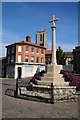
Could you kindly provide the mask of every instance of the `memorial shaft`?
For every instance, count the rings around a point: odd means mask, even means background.
[[[51,21],[50,21],[52,24],[52,28],[51,26],[52,30],[52,62],[50,63],[57,65],[56,58],[56,27],[55,22],[58,21],[58,18],[55,18],[55,16],[53,16]]]

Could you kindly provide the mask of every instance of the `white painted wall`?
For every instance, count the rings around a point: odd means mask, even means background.
[[[27,78],[25,77],[33,76],[32,73],[32,66],[30,65],[25,65],[23,66],[22,67],[22,78]]]
[[[15,80],[18,76],[18,67],[21,67],[22,69],[22,74],[21,78],[24,78],[34,76],[35,72],[36,73],[38,67],[40,71],[45,70],[45,66],[37,65],[32,65],[26,64],[28,65],[15,65]]]

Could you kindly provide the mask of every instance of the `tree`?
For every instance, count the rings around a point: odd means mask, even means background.
[[[64,65],[66,64],[66,59],[67,59],[66,55],[61,48],[62,47],[58,47],[57,51],[56,51],[57,63],[57,64]]]

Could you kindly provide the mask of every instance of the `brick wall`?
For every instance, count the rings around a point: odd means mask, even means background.
[[[39,57],[39,65],[41,63],[41,59],[44,59],[44,65],[45,63],[45,49],[33,46],[29,45],[28,53],[26,50],[26,45],[16,45],[16,61],[14,62],[18,62],[18,55],[21,55],[21,62],[25,62],[25,57],[28,56],[29,56],[29,58],[28,62],[30,63],[31,61],[31,57],[34,57],[34,63],[36,63],[36,58]],[[22,52],[18,52],[18,47],[21,46],[22,48]],[[41,50],[43,49],[44,50],[44,54],[41,54]],[[31,49],[34,48],[34,52],[31,52]],[[36,53],[37,49],[39,50],[39,53]]]

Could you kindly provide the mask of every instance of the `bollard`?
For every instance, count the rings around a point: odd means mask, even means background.
[[[17,97],[18,95],[18,77],[16,80],[16,88],[15,95],[13,96]]]
[[[53,83],[51,83],[51,101],[50,99],[51,104],[54,104],[54,100],[53,89]]]

